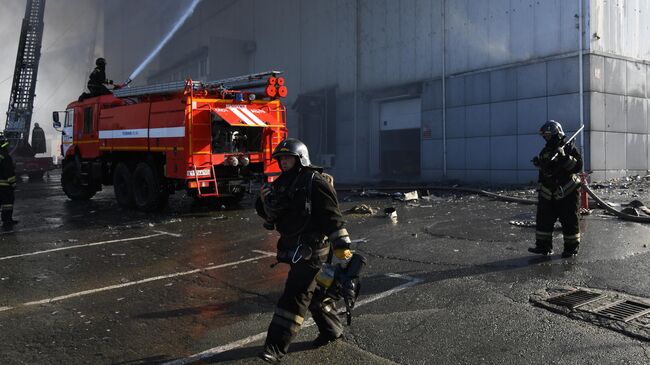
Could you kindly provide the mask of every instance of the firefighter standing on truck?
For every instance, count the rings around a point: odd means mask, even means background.
[[[539,131],[547,143],[540,153],[531,161],[539,170],[539,190],[536,221],[536,240],[535,247],[528,248],[529,252],[546,255],[552,254],[552,238],[555,222],[559,218],[562,228],[564,243],[563,258],[569,258],[577,254],[580,242],[579,215],[579,192],[580,180],[577,174],[582,168],[582,156],[573,142],[564,143],[565,136],[561,124],[552,119],[543,124]]]
[[[89,91],[92,96],[99,96],[104,95],[111,94],[111,91],[104,85],[107,84],[113,85],[113,80],[108,80],[105,73],[106,61],[104,58],[98,58],[96,61],[96,66],[90,75],[87,85]]]
[[[257,213],[266,220],[265,227],[269,229],[275,229],[281,234],[277,245],[277,262],[288,263],[290,268],[283,293],[278,302],[271,322],[269,326],[264,348],[259,357],[267,362],[278,363],[287,352],[290,344],[300,328],[308,308],[319,329],[319,334],[313,343],[314,347],[319,347],[342,337],[343,328],[333,304],[322,297],[323,292],[316,289],[317,285],[316,278],[323,263],[327,261],[331,242],[333,250],[332,263],[344,268],[353,256],[349,248],[351,242],[340,211],[335,190],[321,174],[322,170],[310,164],[307,146],[299,140],[289,138],[279,144],[272,155],[279,163],[282,173],[271,185],[265,184],[256,203]]]
[[[15,169],[13,160],[8,151],[9,142],[3,134],[0,134],[0,207],[2,223],[2,229],[6,231],[11,230],[18,221],[13,220],[13,215],[14,193],[16,182]]]

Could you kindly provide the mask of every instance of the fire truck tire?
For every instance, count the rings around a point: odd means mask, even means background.
[[[128,207],[132,207],[134,203],[133,184],[133,180],[131,171],[125,163],[119,162],[116,167],[113,176],[113,183],[115,198],[120,206]]]
[[[152,211],[157,210],[164,206],[169,195],[162,191],[160,180],[151,165],[147,163],[142,162],[137,165],[133,174],[133,194],[136,207],[140,210],[145,211]]]
[[[82,185],[81,180],[78,175],[76,165],[73,163],[69,163],[64,166],[62,172],[61,181],[64,192],[71,200],[88,200],[96,194],[97,191],[87,186]]]

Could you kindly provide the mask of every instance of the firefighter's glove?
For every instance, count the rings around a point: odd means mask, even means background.
[[[557,158],[560,158],[565,156],[566,154],[564,149],[561,145],[561,147],[558,147],[556,151],[557,155],[556,159]]]
[[[333,255],[332,260],[332,264],[336,266],[340,266],[343,270],[344,269],[346,268],[351,259],[353,254],[349,248],[337,248],[339,249],[335,249]],[[350,239],[346,237],[348,240]]]
[[[107,80],[108,82],[108,84],[113,85],[114,83],[114,81],[112,80]]]

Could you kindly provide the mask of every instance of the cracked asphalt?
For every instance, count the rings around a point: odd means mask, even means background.
[[[196,203],[179,192],[162,213],[148,214],[122,209],[114,202],[112,190],[107,189],[88,202],[71,202],[62,194],[57,173],[43,181],[19,184],[15,216],[20,222],[15,231],[0,233],[0,364],[159,364],[168,362],[204,364],[255,364],[277,299],[282,289],[287,269],[281,265],[271,269],[277,234],[264,230],[252,207],[252,196],[236,206],[222,207],[220,202]],[[363,239],[354,247],[369,258],[358,308],[343,340],[315,350],[308,344],[318,334],[314,325],[302,329],[283,363],[292,364],[340,363],[363,364],[650,364],[650,343],[578,317],[556,313],[532,304],[531,296],[544,289],[568,286],[597,289],[650,299],[650,226],[618,220],[597,209],[581,220],[583,240],[579,257],[561,260],[558,253],[548,258],[528,254],[526,250],[534,241],[534,228],[509,223],[514,220],[534,219],[534,206],[507,203],[473,195],[431,190],[431,197],[412,204],[381,197],[363,198],[356,192],[340,191],[343,211],[364,203],[382,212],[387,206],[397,208],[397,223],[380,215],[347,214],[348,227],[353,239]],[[626,203],[633,199],[648,201],[648,178],[594,184],[609,202]],[[531,189],[507,190],[507,194],[533,198]],[[556,253],[562,250],[561,231],[555,233]]]

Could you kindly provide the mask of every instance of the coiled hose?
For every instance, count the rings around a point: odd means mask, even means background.
[[[598,197],[586,183],[582,183],[582,188],[586,189],[587,193],[604,209],[622,219],[635,222],[644,223],[650,223],[650,216],[636,216],[624,213],[619,211],[615,209]]]

